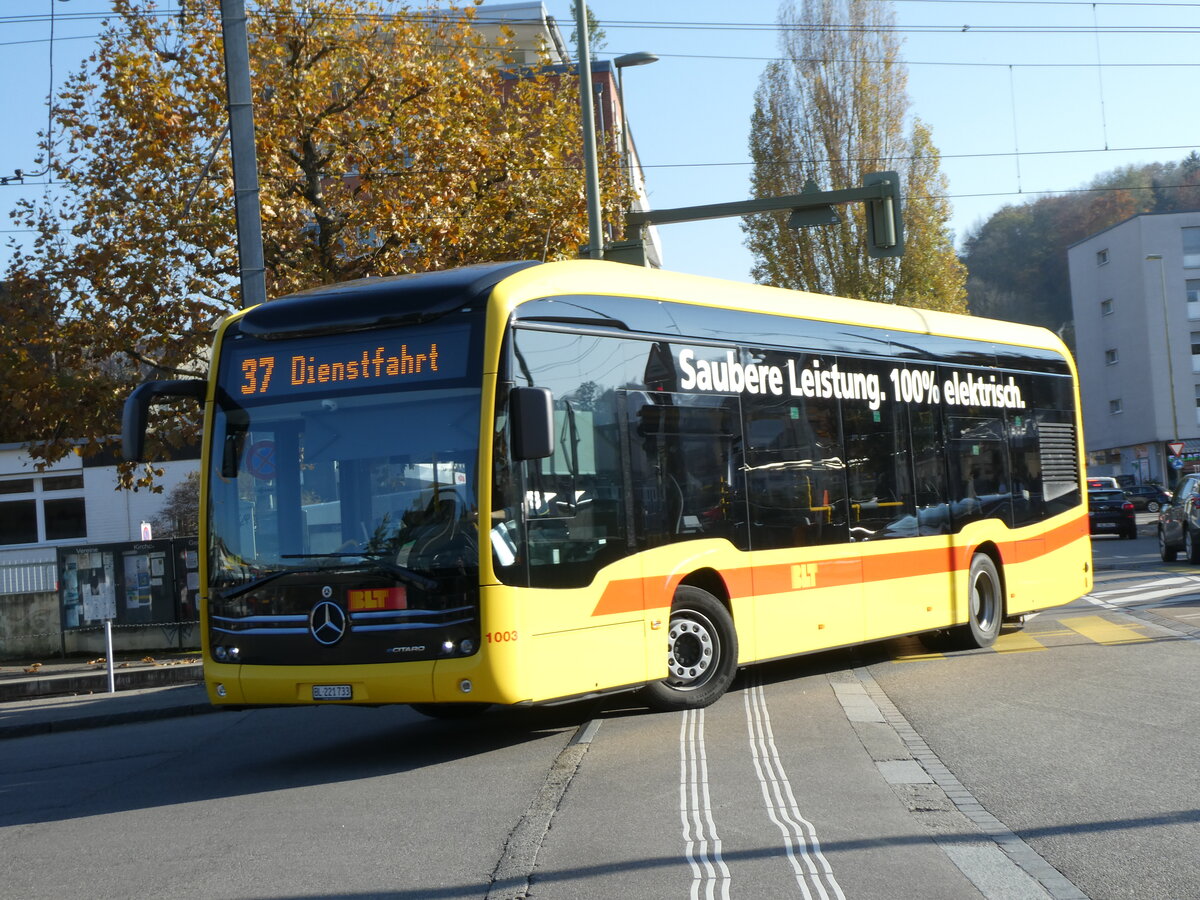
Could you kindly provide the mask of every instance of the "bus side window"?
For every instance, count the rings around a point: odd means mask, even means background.
[[[746,424],[747,446],[747,494],[749,507],[751,543],[757,550],[845,542],[849,540],[845,453],[841,438],[837,399],[806,399],[768,395],[747,398]]]
[[[548,388],[553,394],[554,426],[553,455],[511,465],[512,478],[497,479],[508,505],[493,512],[493,519],[506,522],[500,563],[513,559],[513,571],[499,573],[512,583],[520,580],[519,564],[528,563],[528,583],[535,587],[580,587],[590,584],[600,569],[630,552],[621,441],[622,424],[618,422],[617,388],[629,379],[632,352],[629,341],[618,338],[517,329],[513,334],[515,383]]]
[[[739,401],[737,397],[657,392],[631,392],[625,396],[630,418],[630,477],[637,508],[639,541],[649,547],[690,539],[723,537],[738,545],[745,518],[739,467],[741,444]]]
[[[910,407],[908,416],[912,447],[917,524],[916,535],[944,534],[950,532],[949,507],[947,502],[946,465],[943,455],[944,442],[942,435],[941,418],[935,407],[918,408]]]
[[[1018,410],[1009,414],[1008,423],[1008,438],[1012,483],[1013,527],[1019,527],[1037,522],[1046,516],[1046,506],[1042,483],[1042,463],[1036,414],[1031,415],[1032,410]]]
[[[1008,444],[1003,416],[955,416],[948,419],[949,440],[947,444],[949,458],[953,526],[957,530],[969,522],[985,518],[998,518],[1008,524],[1012,523],[1011,480],[1008,463]]]
[[[918,525],[916,516],[913,468],[907,417],[904,406],[893,399],[880,404],[878,409],[872,410],[867,403],[850,401],[842,404],[850,500],[850,538],[856,541],[916,536]],[[867,370],[871,363],[859,363],[859,369]]]

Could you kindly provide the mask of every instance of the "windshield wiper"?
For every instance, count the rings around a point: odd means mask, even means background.
[[[286,575],[299,574],[311,575],[325,573],[328,569],[318,568],[301,568],[297,569],[283,569],[272,572],[218,593],[217,598],[222,601],[230,600],[263,586]]]
[[[297,559],[358,557],[370,561],[353,567],[353,571],[374,571],[387,573],[406,583],[418,588],[429,591],[435,590],[438,586],[438,582],[413,570],[384,559],[380,554],[370,551],[358,551],[356,552],[340,552],[313,554],[292,554],[282,555],[281,559]]]

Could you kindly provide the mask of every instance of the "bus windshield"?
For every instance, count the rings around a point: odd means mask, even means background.
[[[420,388],[376,392],[332,391],[285,402],[243,406],[227,400],[215,410],[209,488],[211,579],[217,601],[276,572],[366,567],[398,574],[414,573],[418,584],[443,575],[466,576],[477,571],[476,476],[480,400],[478,388]]]

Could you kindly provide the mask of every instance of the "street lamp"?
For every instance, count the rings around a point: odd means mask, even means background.
[[[631,149],[628,133],[628,120],[624,103],[623,88],[623,76],[622,72],[624,68],[648,65],[656,62],[660,59],[656,54],[646,51],[640,51],[616,57],[612,62],[617,74],[617,93],[620,110],[621,146],[621,158],[628,183],[633,187],[633,171]]]
[[[1168,306],[1165,279],[1165,266],[1162,254],[1149,254],[1144,258],[1148,261],[1157,261],[1159,265],[1160,279],[1160,295],[1164,324],[1164,332],[1168,372],[1169,392],[1174,441],[1179,442],[1179,434],[1172,355],[1168,314]]]
[[[622,72],[624,68],[648,65],[659,61],[659,56],[647,51],[640,51],[616,57],[612,62],[617,72],[617,81],[618,101],[621,113],[621,141],[622,161],[626,169],[626,174],[632,183],[632,162],[628,137],[628,121],[625,109],[623,93],[623,76]]]

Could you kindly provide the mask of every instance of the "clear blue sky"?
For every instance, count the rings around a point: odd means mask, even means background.
[[[930,126],[948,178],[955,234],[959,240],[1001,206],[1080,187],[1096,175],[1124,165],[1179,160],[1200,142],[1190,83],[1200,67],[1200,3],[965,0],[892,0],[909,70],[910,110]],[[754,91],[766,62],[777,54],[776,0],[588,0],[607,35],[599,59],[647,49],[662,57],[657,64],[625,71],[625,94],[631,125],[647,174],[652,207],[663,208],[746,199],[749,173],[747,138]],[[108,8],[102,0],[0,0],[0,73],[3,83],[0,177],[18,168],[34,172],[35,132],[47,122],[45,100],[50,81],[50,8],[55,9],[54,78],[58,84],[88,51],[99,24],[90,15]],[[736,220],[666,226],[660,230],[666,266],[683,271],[746,280],[751,264]],[[7,211],[19,197],[43,191],[31,178],[25,187],[0,186],[0,203]],[[571,33],[570,0],[545,0],[567,38]]]

